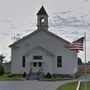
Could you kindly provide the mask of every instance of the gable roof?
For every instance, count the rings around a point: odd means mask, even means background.
[[[43,6],[42,6],[38,12],[37,15],[47,15],[48,16],[47,12],[46,11]]]
[[[33,53],[31,52],[38,49],[44,52],[48,55],[54,56],[55,55],[51,52],[42,47],[39,46],[35,47],[24,54],[27,55],[30,53]]]
[[[55,37],[56,38],[65,42],[68,44],[69,44],[71,43],[66,40],[62,38],[51,32],[47,30],[37,30],[24,37],[10,45],[9,46],[9,47],[13,47],[14,46],[18,43],[23,41],[24,40],[25,40],[30,37],[36,34],[37,33],[41,32],[42,31],[47,33]]]

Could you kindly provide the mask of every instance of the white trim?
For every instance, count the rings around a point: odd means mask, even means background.
[[[80,82],[79,80],[76,90],[79,90],[80,86]]]
[[[32,62],[45,62],[42,60],[31,60],[33,61],[29,61]]]

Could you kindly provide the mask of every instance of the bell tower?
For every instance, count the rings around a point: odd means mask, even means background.
[[[48,15],[43,6],[42,6],[38,12],[37,15],[37,29],[40,30],[48,30]]]

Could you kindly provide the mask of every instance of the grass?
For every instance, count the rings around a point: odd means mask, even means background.
[[[71,82],[73,83],[69,83],[58,87],[56,90],[76,90],[77,84],[79,83],[75,82]],[[83,82],[81,82],[80,86],[80,90],[85,90],[85,83]],[[87,84],[87,90],[90,90],[90,82],[87,82],[86,86]]]
[[[85,90],[85,83],[83,81],[80,86],[80,90]],[[90,81],[86,83],[86,89],[89,90],[90,90]]]
[[[19,80],[23,80],[25,79],[21,76],[19,76],[7,77],[11,74],[5,74],[1,76],[0,77],[0,81],[14,81]]]
[[[56,90],[76,90],[77,84],[79,83],[75,82],[71,82],[73,83],[69,83],[58,87]]]

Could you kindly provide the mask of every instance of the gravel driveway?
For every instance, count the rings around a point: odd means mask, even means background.
[[[65,83],[74,81],[76,80],[59,81],[55,81],[57,82],[51,81],[53,82],[47,81],[41,81],[33,80],[30,80],[26,81],[0,81],[0,90],[56,90],[56,88],[60,85],[65,84]]]

